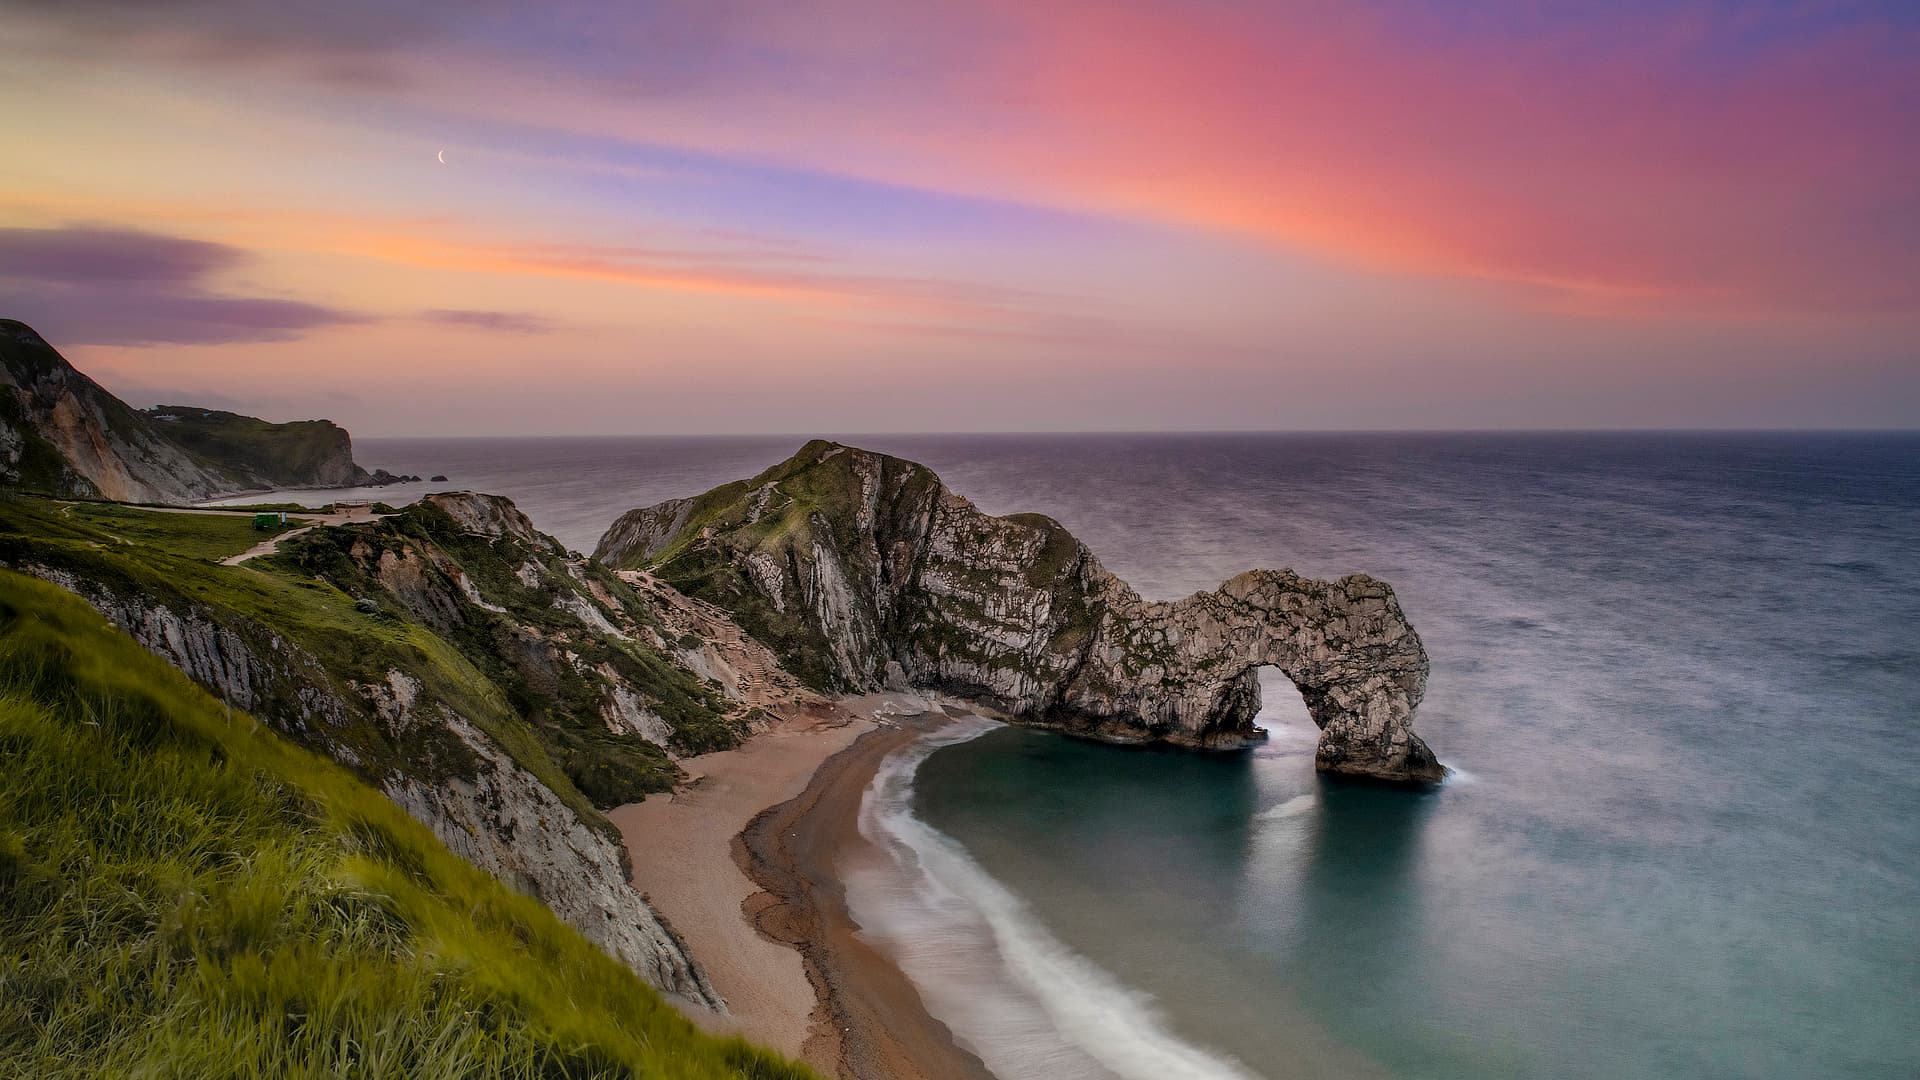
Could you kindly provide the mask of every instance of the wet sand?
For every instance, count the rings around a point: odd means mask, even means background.
[[[840,870],[852,859],[881,857],[858,832],[858,814],[864,794],[884,758],[949,720],[943,713],[925,713],[868,731],[823,763],[800,795],[760,813],[734,842],[734,858],[764,891],[749,900],[746,911],[762,934],[797,947],[818,1002],[802,1056],[849,1079],[885,1080],[918,1078],[992,1080],[979,1058],[957,1045],[950,1030],[927,1012],[918,992],[897,965],[862,937],[847,908]]]
[[[858,811],[865,791],[885,756],[947,720],[942,713],[871,720],[872,700],[795,713],[737,749],[683,761],[693,780],[678,791],[608,813],[622,833],[634,866],[634,884],[672,924],[728,1005],[726,1016],[690,1009],[690,1016],[709,1030],[732,1033],[805,1060],[828,1074],[860,1080],[990,1078],[980,1060],[957,1046],[947,1028],[927,1013],[916,990],[896,965],[860,936],[846,906],[838,869],[851,860],[880,857],[858,832]]]

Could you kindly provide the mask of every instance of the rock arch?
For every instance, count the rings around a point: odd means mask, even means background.
[[[1325,583],[1285,571],[1258,570],[1239,575],[1217,590],[1172,602],[1119,604],[1112,608],[1084,664],[1049,711],[1060,727],[1077,727],[1076,717],[1138,727],[1140,736],[1206,747],[1245,745],[1265,736],[1252,722],[1260,707],[1259,667],[1272,665],[1294,683],[1321,733],[1315,760],[1320,771],[1354,778],[1409,783],[1437,782],[1445,772],[1411,726],[1412,716],[1424,693],[1430,662],[1388,584],[1361,574]]]
[[[1256,668],[1275,665],[1295,683],[1322,733],[1315,761],[1326,774],[1397,783],[1430,783],[1445,772],[1409,724],[1426,686],[1428,657],[1387,584],[1360,574],[1326,583],[1284,571],[1251,570],[1208,592],[1169,602],[1146,602],[1058,523],[1041,515],[987,516],[916,463],[817,440],[756,478],[623,515],[605,534],[595,554],[618,568],[647,569],[677,588],[729,610],[747,630],[775,649],[790,670],[824,691],[865,691],[902,683],[951,692],[995,705],[1017,720],[1117,742],[1162,742],[1209,749],[1247,746],[1264,735],[1251,723],[1260,703]]]

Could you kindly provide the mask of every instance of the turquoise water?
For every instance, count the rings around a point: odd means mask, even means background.
[[[989,512],[1042,511],[1060,519],[1148,597],[1178,597],[1252,566],[1288,566],[1321,577],[1362,570],[1392,581],[1434,659],[1418,729],[1457,776],[1430,796],[1328,787],[1311,773],[1312,726],[1283,679],[1268,679],[1269,746],[1225,757],[1117,749],[1001,728],[897,762],[871,801],[868,826],[900,861],[849,882],[862,922],[900,951],[933,1006],[1006,1077],[1909,1077],[1920,1075],[1920,437],[1799,435],[1355,435],[848,438],[926,462]],[[514,496],[542,527],[585,549],[618,512],[755,473],[798,447],[795,439],[367,441],[364,462]]]

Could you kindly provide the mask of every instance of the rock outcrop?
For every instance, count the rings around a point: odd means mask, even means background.
[[[1437,781],[1445,772],[1410,726],[1428,674],[1427,655],[1387,584],[1360,574],[1325,583],[1284,571],[1250,571],[1209,592],[1170,602],[1146,602],[1060,525],[1041,515],[988,516],[948,489],[923,465],[818,440],[756,478],[623,515],[603,537],[596,554],[614,567],[646,570],[678,589],[725,609],[812,685],[825,690],[866,691],[899,681],[987,701],[1018,720],[1116,742],[1162,742],[1204,748],[1234,748],[1258,741],[1259,666],[1276,666],[1297,685],[1321,733],[1315,763],[1325,773],[1351,778],[1413,784]]]
[[[252,490],[357,486],[376,481],[353,461],[349,433],[324,419],[278,424],[229,412],[173,405],[142,411],[129,406],[75,368],[31,328],[16,321],[0,319],[0,484],[53,494],[141,502],[188,502]]]
[[[552,760],[597,808],[608,809],[669,788],[681,775],[673,759],[731,747],[748,733],[759,716],[755,705],[729,695],[724,685],[692,660],[662,601],[640,593],[602,566],[570,554],[503,497],[467,492],[431,494],[404,511],[364,525],[316,530],[283,543],[280,563],[418,624],[448,642],[503,691]]]

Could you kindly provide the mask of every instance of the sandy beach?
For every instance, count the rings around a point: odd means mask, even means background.
[[[860,1080],[989,1078],[980,1060],[957,1045],[947,1027],[927,1013],[916,990],[894,963],[861,936],[847,909],[838,869],[852,859],[877,856],[857,830],[860,801],[883,758],[948,720],[942,712],[905,712],[911,703],[878,696],[795,712],[739,748],[683,761],[691,779],[682,789],[611,811],[632,857],[635,885],[674,926],[729,1006],[728,1015],[693,1012],[694,1019],[711,1030],[735,1033],[807,1061],[827,1074]]]

